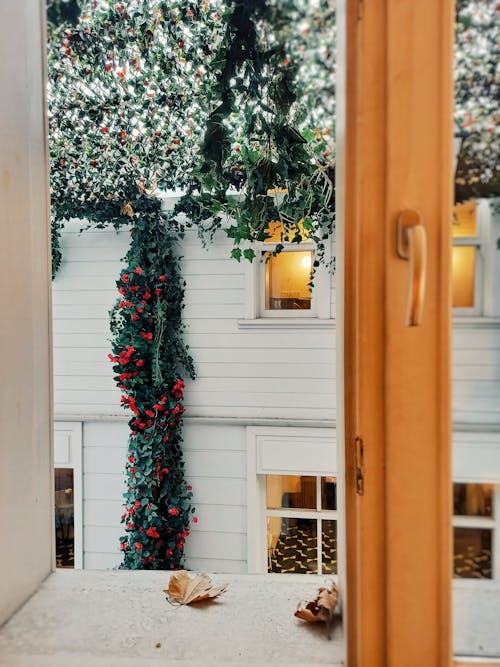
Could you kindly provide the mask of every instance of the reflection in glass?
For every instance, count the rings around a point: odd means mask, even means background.
[[[455,527],[454,530],[454,578],[492,579],[492,531],[488,529]]]
[[[452,234],[454,238],[476,237],[478,235],[476,211],[476,200],[473,199],[463,203],[455,205],[453,211],[452,230]]]
[[[476,256],[476,246],[454,246],[452,250],[452,306],[458,308],[470,308],[474,307],[474,291]]]
[[[310,250],[302,251],[284,251],[275,256],[268,252],[263,253],[265,264],[265,310],[306,310],[311,309],[311,294],[310,287],[312,266],[314,261],[314,253]]]
[[[336,477],[321,477],[321,510],[337,510],[336,489]]]
[[[268,572],[283,573],[317,574],[318,567],[317,560],[317,519],[308,519],[277,517],[268,517]]]
[[[57,468],[54,470],[55,478],[55,512],[56,546],[56,566],[64,568],[74,568],[74,490],[73,469]]]
[[[473,484],[455,483],[453,487],[454,515],[465,516],[478,516],[493,517],[493,485],[489,484]]]
[[[322,574],[337,574],[337,522],[333,520],[322,520]]]
[[[266,478],[266,486],[267,508],[270,509],[293,508],[300,509],[316,509],[316,477],[312,476],[291,476],[269,475]]]

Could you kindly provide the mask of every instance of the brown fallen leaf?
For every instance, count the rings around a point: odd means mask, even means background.
[[[132,207],[130,203],[121,206],[120,210],[120,214],[122,215],[126,215],[131,218],[134,216],[134,212]]]
[[[217,586],[213,586],[209,577],[205,574],[201,574],[190,577],[186,571],[182,570],[171,576],[168,588],[163,591],[167,594],[169,602],[174,604],[187,605],[218,596],[226,590],[227,585]]]
[[[333,618],[335,608],[338,603],[339,596],[337,587],[334,582],[331,589],[323,587],[319,589],[317,597],[313,601],[305,602],[299,602],[297,609],[294,615],[298,618],[310,623],[317,622],[322,622],[326,624],[328,637],[330,639],[330,629]]]

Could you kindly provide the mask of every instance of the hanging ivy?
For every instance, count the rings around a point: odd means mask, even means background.
[[[334,99],[334,68],[333,64],[334,32],[334,13],[327,2],[310,3],[290,0],[274,3],[263,0],[229,0],[227,4],[225,32],[211,65],[214,80],[207,98],[210,108],[200,152],[193,169],[189,192],[178,205],[177,210],[186,213],[203,237],[212,237],[215,230],[222,227],[235,244],[231,255],[239,261],[243,257],[252,261],[255,254],[250,244],[270,238],[269,224],[277,220],[281,221],[282,240],[299,243],[307,238],[316,242],[316,266],[325,259],[326,243],[334,230],[334,176],[333,115],[328,119],[328,108],[323,107],[318,114],[318,100]],[[306,62],[308,71],[301,70]],[[277,252],[283,247],[278,243]]]

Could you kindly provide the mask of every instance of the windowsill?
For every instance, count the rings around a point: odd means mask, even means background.
[[[453,315],[452,324],[452,329],[468,329],[472,328],[477,329],[500,329],[500,317],[479,316],[476,314],[467,315],[467,314]]]
[[[239,329],[249,329],[278,330],[289,329],[293,330],[336,329],[336,319],[306,318],[280,317],[274,318],[238,319],[237,324]]]

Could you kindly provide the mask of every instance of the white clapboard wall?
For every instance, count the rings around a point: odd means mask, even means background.
[[[229,258],[231,245],[221,233],[209,250],[204,250],[195,234],[189,234],[182,246],[183,272],[186,281],[185,310],[187,337],[196,366],[198,380],[188,383],[186,394],[187,415],[199,417],[275,418],[317,420],[332,420],[335,416],[335,331],[329,328],[306,330],[251,330],[238,328],[238,320],[245,315],[245,266]],[[82,223],[74,222],[67,226],[62,242],[63,264],[53,284],[54,390],[56,416],[102,416],[123,414],[107,357],[110,350],[108,312],[118,297],[115,284],[129,241],[129,233],[103,230],[79,232]]]
[[[229,258],[231,243],[221,233],[206,251],[195,235],[188,235],[181,248],[186,289],[185,321],[188,327],[187,335],[198,374],[197,381],[187,383],[185,437],[187,479],[193,484],[198,520],[187,543],[188,566],[194,569],[225,572],[245,572],[247,567],[246,520],[246,426],[266,422],[278,425],[331,426],[335,418],[335,328],[241,328],[237,321],[244,317],[247,300],[245,266]],[[83,439],[83,522],[84,568],[115,567],[119,562],[118,544],[128,429],[107,356],[110,350],[108,312],[117,298],[116,283],[129,242],[129,233],[104,230],[87,230],[80,234],[81,222],[68,223],[62,239],[63,264],[53,284],[54,386],[56,420],[82,422]],[[453,418],[457,432],[453,438],[460,449],[457,473],[465,468],[485,438],[478,436],[485,429],[487,445],[500,452],[500,326],[493,318],[487,323],[478,318],[453,328]],[[500,479],[500,454],[498,470],[489,470],[490,478]],[[331,299],[333,314],[335,295],[332,279]]]

